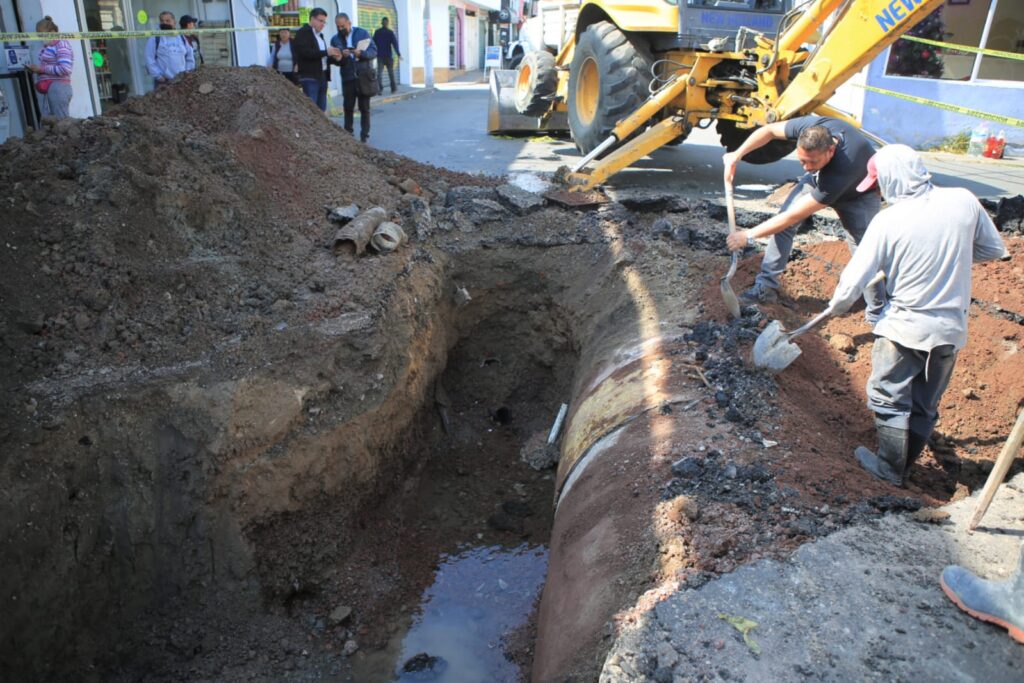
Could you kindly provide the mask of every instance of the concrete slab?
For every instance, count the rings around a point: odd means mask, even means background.
[[[610,651],[600,678],[601,683],[648,680],[780,680],[1024,681],[1024,647],[1009,638],[1004,630],[976,621],[955,607],[942,591],[937,578],[947,564],[960,564],[988,578],[1005,578],[1015,567],[1024,534],[1024,474],[1001,488],[980,529],[969,535],[964,528],[978,496],[945,507],[951,518],[938,525],[915,521],[911,515],[890,515],[872,523],[853,527],[801,547],[788,562],[764,561],[751,564],[696,589],[677,590],[644,615],[636,627],[621,634]],[[753,646],[724,617],[749,619],[757,624],[749,633]]]

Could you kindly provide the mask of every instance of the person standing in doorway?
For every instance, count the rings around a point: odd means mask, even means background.
[[[156,88],[167,84],[179,74],[183,72],[195,69],[195,56],[191,44],[185,36],[178,35],[162,36],[157,35],[148,39],[145,50],[147,72],[154,78]],[[159,14],[160,29],[164,31],[170,31],[175,29],[175,15],[167,10]]]
[[[299,83],[303,91],[322,111],[326,111],[327,97],[327,84],[330,78],[328,63],[328,59],[341,59],[341,50],[328,45],[323,33],[327,19],[327,12],[319,7],[311,10],[308,23],[299,29],[293,42],[292,52],[295,60]]]
[[[377,53],[377,80],[383,93],[383,71],[386,66],[389,77],[390,88],[393,95],[397,91],[397,86],[394,73],[395,57],[401,58],[396,34],[389,27],[389,18],[383,17],[379,28],[374,32],[373,39]]]
[[[194,53],[194,67],[204,65],[205,61],[201,51],[201,44],[198,35],[192,34],[186,34],[185,37],[193,49]],[[182,30],[195,30],[198,26],[198,19],[189,15],[184,15],[179,21],[179,25]]]
[[[274,44],[271,48],[267,66],[282,75],[294,84],[299,85],[299,79],[296,64],[293,53],[290,28],[282,28],[278,33]]]
[[[376,56],[376,47],[368,32],[364,29],[353,26],[347,14],[341,13],[336,16],[337,35],[332,38],[331,44],[340,50],[342,56],[338,61],[341,71],[343,93],[344,125],[345,129],[354,135],[354,112],[357,102],[360,113],[360,138],[363,143],[367,142],[370,130],[370,98],[377,93],[367,91],[368,86],[375,90],[378,86],[372,64],[373,60]]]
[[[38,64],[28,64],[26,69],[37,75],[35,87],[41,98],[42,115],[59,119],[69,117],[69,107],[72,96],[71,76],[73,69],[73,52],[69,42],[65,40],[55,40],[47,43],[39,53]],[[48,15],[36,24],[36,33],[58,33],[59,29]]]

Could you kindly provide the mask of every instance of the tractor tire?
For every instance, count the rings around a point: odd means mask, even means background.
[[[515,107],[520,114],[528,116],[542,116],[550,109],[553,97],[557,89],[558,79],[555,57],[546,51],[531,51],[523,56],[517,70],[514,94]]]
[[[743,161],[754,164],[766,164],[779,161],[794,151],[796,147],[796,142],[785,140],[772,140],[766,145],[744,156]],[[734,151],[740,147],[754,129],[739,129],[733,121],[725,120],[717,120],[716,125],[722,145],[730,152]]]
[[[513,54],[510,60],[507,69],[517,69],[522,60],[524,56],[524,52],[520,49],[516,49]]]
[[[637,109],[649,96],[652,60],[645,46],[639,40],[630,37],[610,22],[602,21],[591,25],[579,36],[571,65],[568,87],[568,121],[574,142],[581,153],[587,154],[607,138],[618,122]]]

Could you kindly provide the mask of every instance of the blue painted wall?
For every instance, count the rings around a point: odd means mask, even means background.
[[[932,146],[945,138],[975,127],[981,120],[929,106],[909,102],[878,93],[866,92],[862,119],[864,128],[888,141],[906,144],[919,148]],[[988,112],[1024,119],[1024,83],[1005,86],[918,78],[885,76],[888,54],[887,50],[870,64],[867,79],[867,85]],[[995,133],[1005,129],[1008,144],[1018,150],[1024,147],[1024,129],[1011,127],[989,121],[989,130]]]

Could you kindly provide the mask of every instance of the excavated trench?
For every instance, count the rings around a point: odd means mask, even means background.
[[[25,463],[22,487],[11,487],[22,555],[4,561],[13,595],[0,669],[14,680],[402,680],[526,680],[534,660],[538,607],[548,569],[556,487],[565,474],[535,461],[559,451],[544,445],[561,403],[571,404],[612,346],[642,340],[641,313],[622,271],[631,267],[606,240],[538,249],[522,246],[417,251],[372,323],[363,313],[349,313],[291,333],[306,344],[301,354],[284,339],[279,356],[261,368],[228,378],[212,362],[169,377],[150,377],[65,396],[60,429],[47,437],[57,464]],[[572,410],[561,434],[572,433]],[[31,518],[57,521],[32,527]]]

